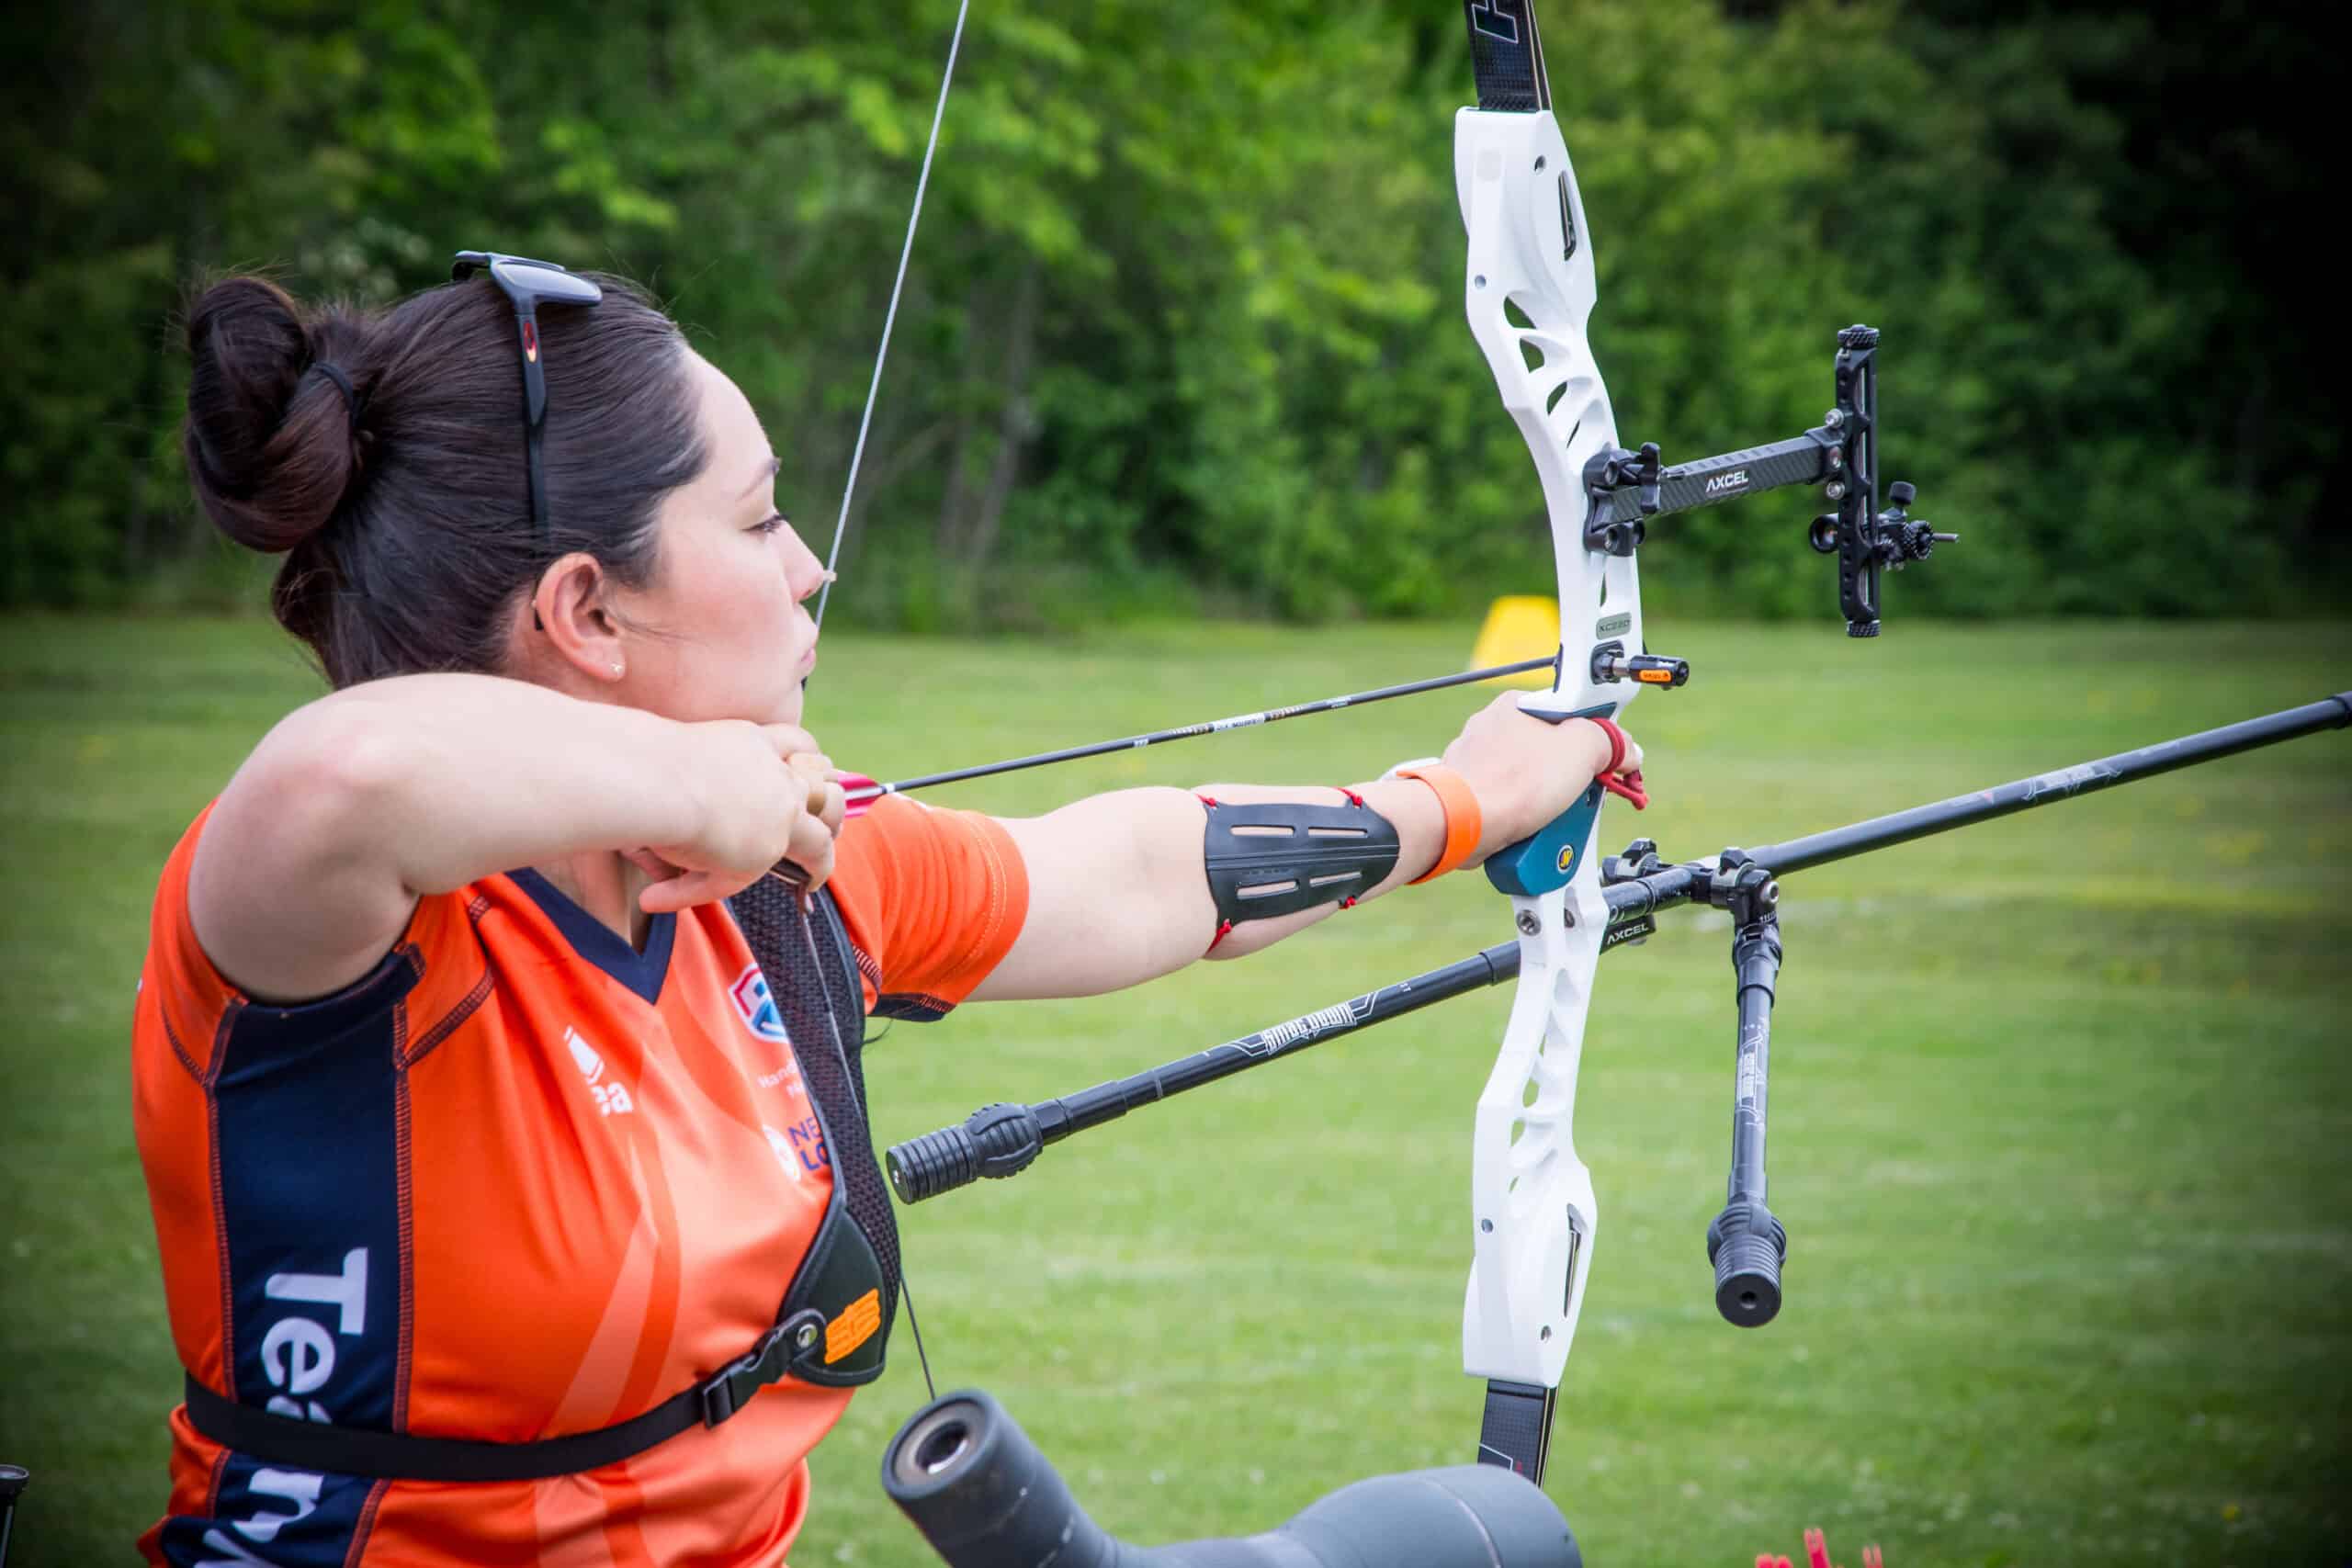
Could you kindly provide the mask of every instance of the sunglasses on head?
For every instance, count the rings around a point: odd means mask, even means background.
[[[454,254],[451,277],[460,282],[483,270],[512,302],[516,321],[525,394],[524,413],[530,507],[535,538],[544,546],[550,533],[541,448],[547,398],[537,327],[537,310],[543,304],[594,306],[603,299],[597,284],[571,274],[557,264],[492,252],[462,251]]]

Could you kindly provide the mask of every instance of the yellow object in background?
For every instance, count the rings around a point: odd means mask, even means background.
[[[1524,595],[1499,597],[1490,606],[1476,643],[1468,667],[1472,669],[1551,656],[1560,648],[1560,628],[1556,600]],[[1539,670],[1514,676],[1494,678],[1483,683],[1548,689],[1553,682],[1549,672]]]

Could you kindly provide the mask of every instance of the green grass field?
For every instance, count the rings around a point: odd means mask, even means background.
[[[1585,1060],[1579,1134],[1602,1203],[1589,1297],[1563,1394],[1550,1483],[1594,1562],[1742,1567],[1820,1523],[1845,1563],[1874,1539],[1891,1564],[2333,1564],[2351,1554],[2352,1100],[2345,1069],[2352,987],[2352,734],[2330,734],[1790,879],[1775,1046],[1772,1201],[1792,1233],[1786,1310],[1753,1334],[1715,1317],[1702,1233],[1724,1197],[1732,1028],[1724,917],[1688,911],[1606,964]],[[1480,1392],[1458,1369],[1470,1116],[1508,1002],[1495,990],[1324,1047],[1057,1146],[1022,1179],[954,1195],[903,1215],[915,1302],[942,1386],[981,1384],[1005,1400],[1106,1526],[1143,1541],[1261,1529],[1362,1473],[1469,1459]],[[168,847],[264,729],[315,688],[275,630],[256,623],[28,620],[0,626],[0,780],[13,895],[0,915],[0,1457],[33,1469],[10,1566],[121,1562],[164,1498],[163,1421],[178,1387],[127,1105],[127,1022],[154,877]],[[1879,644],[1849,644],[1833,626],[1653,627],[1697,671],[1690,686],[1633,710],[1657,804],[1637,826],[1678,856],[1783,838],[2352,687],[2352,628],[2109,625],[1954,628],[1896,622]],[[1467,626],[1279,632],[1217,626],[1049,646],[830,637],[809,723],[842,763],[887,777],[1458,668]],[[1509,936],[1505,906],[1474,873],[1383,901],[1266,954],[1095,1001],[968,1009],[934,1026],[894,1025],[871,1058],[878,1144],[922,1133],[989,1100],[1065,1093],[1442,963]],[[1349,781],[1441,746],[1476,697],[1452,693],[950,791],[952,802],[1023,814],[1089,790],[1140,782]],[[927,1559],[874,1482],[882,1444],[923,1394],[903,1326],[892,1367],[819,1453],[817,1506],[796,1563],[914,1564]],[[1602,829],[1612,848],[1638,824],[1621,807]]]

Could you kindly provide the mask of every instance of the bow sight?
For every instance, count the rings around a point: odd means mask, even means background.
[[[1630,558],[1644,540],[1650,517],[1698,509],[1788,485],[1818,483],[1837,510],[1816,517],[1807,534],[1814,550],[1838,556],[1839,603],[1852,637],[1876,637],[1880,630],[1880,573],[1928,558],[1936,543],[1957,541],[1957,534],[1939,533],[1907,516],[1917,489],[1900,480],[1888,486],[1889,507],[1878,507],[1876,329],[1860,323],[1839,330],[1834,370],[1835,400],[1818,425],[1791,439],[1662,468],[1657,443],[1645,443],[1635,452],[1614,446],[1596,454],[1585,466],[1584,485],[1590,505],[1584,538],[1588,549]]]

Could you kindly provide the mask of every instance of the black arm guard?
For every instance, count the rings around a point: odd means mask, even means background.
[[[1376,886],[1394,869],[1399,852],[1398,836],[1392,823],[1351,792],[1348,804],[1329,806],[1285,802],[1241,805],[1202,797],[1207,808],[1204,847],[1204,868],[1219,920],[1219,937],[1240,922],[1273,918],[1335,902],[1346,908]]]

